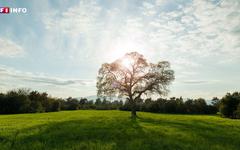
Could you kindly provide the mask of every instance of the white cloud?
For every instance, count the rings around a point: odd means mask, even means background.
[[[16,57],[23,56],[25,52],[24,53],[24,49],[21,46],[14,42],[8,39],[2,38],[0,38],[0,56],[7,57]]]
[[[238,1],[221,1],[217,3],[210,1],[199,1],[195,0],[191,2],[180,4],[174,9],[165,11],[162,7],[168,7],[174,2],[170,2],[163,0],[156,0],[155,3],[147,2],[142,2],[138,9],[139,13],[134,14],[126,13],[124,9],[112,7],[113,8],[105,8],[93,0],[89,1],[84,0],[79,2],[77,6],[70,7],[66,11],[60,12],[52,11],[48,17],[44,17],[45,26],[49,31],[53,35],[57,34],[61,37],[69,34],[67,49],[72,52],[69,54],[73,60],[76,57],[90,56],[94,60],[98,59],[100,54],[104,59],[104,54],[108,55],[110,51],[125,51],[133,50],[148,51],[147,53],[154,53],[153,57],[160,56],[168,58],[179,56],[187,56],[181,59],[188,59],[191,57],[221,57],[227,60],[231,59],[234,61],[238,60],[240,56],[240,37],[239,33],[240,17],[240,9],[238,9],[240,5]],[[59,33],[65,34],[60,36]],[[192,61],[191,59],[185,61]],[[50,39],[49,41],[54,41]]]
[[[186,67],[191,68],[196,68],[202,66],[202,65],[196,62],[189,60],[185,58],[177,58],[169,60],[172,64],[172,65],[176,66],[176,69],[186,69]]]
[[[43,17],[43,21],[45,24],[47,29],[52,30],[56,30],[56,28],[58,32],[62,32],[73,36],[81,34],[85,34],[94,31],[96,31],[97,26],[102,24],[98,22],[97,23],[97,19],[100,14],[101,9],[96,2],[92,0],[88,1],[86,0],[82,0],[84,1],[80,1],[78,5],[69,8],[65,11],[63,12],[59,12],[53,11],[50,16],[45,16]]]
[[[152,16],[156,14],[157,12],[156,7],[152,4],[148,2],[143,2],[142,10],[143,14],[144,15],[148,16]]]
[[[210,1],[199,1],[195,0],[185,5],[181,5],[181,9],[176,9],[172,11],[159,11],[157,17],[151,18],[147,18],[143,17],[143,22],[150,22],[147,24],[145,24],[144,32],[148,35],[144,41],[154,49],[160,53],[158,54],[164,55],[165,52],[174,54],[171,57],[182,56],[188,56],[184,58],[188,58],[193,57],[207,58],[216,57],[220,58],[227,60],[238,61],[240,57],[240,43],[239,45],[240,37],[240,8],[240,1],[221,1],[217,3]],[[156,10],[154,7],[148,7],[148,9]]]
[[[95,51],[98,47],[100,41],[98,39],[103,31],[105,22],[100,15],[102,15],[102,9],[96,1],[92,0],[81,0],[75,5],[67,8],[61,11],[57,9],[50,9],[46,14],[42,14],[42,21],[45,26],[45,37],[43,37],[44,41],[44,46],[46,50],[47,48],[50,53],[63,60],[68,58],[70,62],[78,63],[87,59],[90,60],[95,60],[94,55]]]
[[[183,71],[194,72],[194,76],[197,80],[209,67],[209,60],[214,60],[211,67],[214,68],[215,63],[225,62],[236,63],[240,58],[240,34],[239,30],[240,20],[240,1],[215,1],[196,0],[183,2],[178,4],[174,1],[156,0],[155,2],[151,1],[145,2],[137,6],[129,6],[119,7],[109,4],[109,7],[101,6],[101,3],[90,1],[82,1],[76,6],[71,7],[63,12],[52,12],[45,20],[45,26],[53,38],[57,35],[61,39],[67,40],[67,45],[63,51],[67,50],[66,54],[69,54],[73,59],[87,61],[93,60],[94,63],[106,61],[110,61],[119,57],[125,53],[131,51],[137,51],[143,54],[152,61],[156,61],[164,59],[169,61],[176,72],[176,80],[191,79],[186,81],[190,83],[200,83],[200,81],[192,81],[193,75],[186,75],[182,73]],[[209,81],[206,73],[204,78],[200,78],[202,83]],[[133,7],[134,13],[128,9]],[[60,49],[64,46],[60,46],[55,49]],[[54,40],[48,40],[52,44]],[[65,41],[57,41],[61,44]],[[113,4],[119,4],[120,2]]]
[[[155,3],[158,7],[159,6],[165,3],[167,1],[165,0],[156,0]]]
[[[240,1],[223,1],[217,4],[210,1],[199,1],[195,0],[193,3],[184,9],[183,9],[185,14],[182,17],[182,23],[187,27],[193,27],[187,30],[187,34],[183,35],[178,42],[179,46],[183,49],[187,47],[187,49],[196,49],[191,51],[192,53],[200,56],[209,56],[224,55],[233,57],[237,59],[240,58],[236,55],[240,55],[240,47],[239,43],[240,39],[240,34],[234,31],[239,30],[240,20],[240,10],[239,12],[240,5]]]

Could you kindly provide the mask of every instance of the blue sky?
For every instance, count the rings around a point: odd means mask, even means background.
[[[73,0],[69,1],[65,0],[40,0],[10,1],[0,0],[0,6],[15,7],[26,7],[29,11],[25,14],[10,14],[6,15],[0,14],[0,91],[4,92],[14,88],[29,88],[47,92],[54,96],[65,97],[80,97],[96,95],[96,87],[95,89],[97,71],[103,62],[110,62],[123,55],[127,52],[136,51],[144,55],[149,61],[154,62],[164,60],[168,60],[175,71],[175,75],[176,79],[170,87],[170,91],[169,96],[179,96],[195,98],[201,97],[206,98],[210,98],[214,96],[222,96],[227,92],[240,91],[240,0],[211,0],[207,1],[203,0],[153,0],[146,1],[134,0],[121,0],[117,1],[105,0]]]

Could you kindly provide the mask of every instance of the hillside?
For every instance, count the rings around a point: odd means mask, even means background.
[[[234,120],[222,118],[216,116],[198,115],[170,115],[166,114],[138,113],[139,117],[135,122],[129,118],[130,113],[122,111],[106,111],[84,110],[79,111],[66,111],[50,113],[34,114],[4,115],[0,115],[0,150],[15,150],[13,149],[22,150],[29,149],[34,150],[38,150],[42,149],[47,150],[64,149],[68,150],[81,149],[102,149],[100,150],[119,149],[124,150],[128,149],[132,150],[149,149],[163,150],[172,149],[186,149],[205,150],[209,149],[216,150],[235,150],[240,149],[240,120]]]

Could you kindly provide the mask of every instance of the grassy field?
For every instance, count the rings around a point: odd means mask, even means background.
[[[139,117],[136,121],[129,119],[130,113],[121,111],[105,111],[81,110],[79,111],[66,111],[50,113],[34,114],[4,115],[0,115],[0,150],[41,150],[53,150],[62,149],[67,150],[92,149],[107,150],[112,149],[131,150],[154,149],[159,150],[163,149],[166,150],[170,149],[185,150],[189,149],[193,150],[215,150],[240,150],[240,120],[233,120],[221,118],[216,116],[194,115],[170,115],[164,114],[138,113]]]

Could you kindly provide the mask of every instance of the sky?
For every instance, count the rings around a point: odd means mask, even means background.
[[[171,67],[175,72],[175,81],[169,86],[170,92],[168,96],[196,98],[202,97],[208,99],[216,96],[221,97],[228,92],[240,91],[240,0],[150,0],[146,1],[136,0],[60,0],[7,0],[0,0],[0,7],[14,7],[27,8],[27,13],[11,14],[0,14],[0,92],[5,92],[12,89],[21,88],[29,88],[42,92],[47,91],[51,96],[62,97],[83,97],[96,95],[96,78],[98,70],[102,63],[111,62],[128,52],[136,51],[144,55],[150,62],[167,61],[171,62]]]

